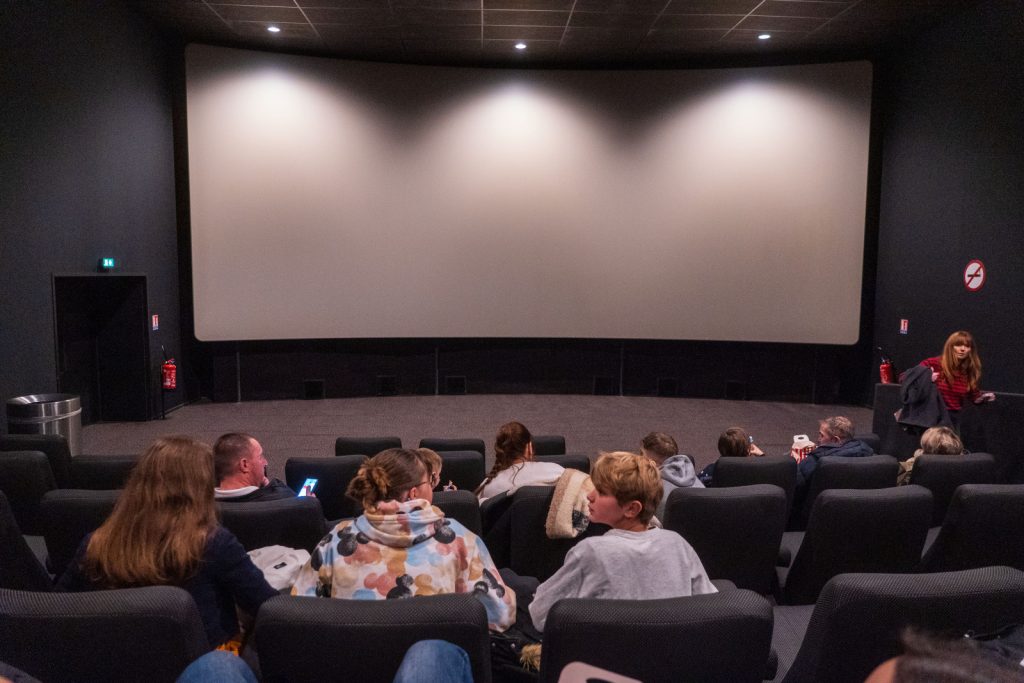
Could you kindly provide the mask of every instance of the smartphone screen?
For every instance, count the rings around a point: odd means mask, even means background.
[[[297,495],[300,497],[307,496],[313,493],[318,482],[318,478],[307,478],[300,489]]]

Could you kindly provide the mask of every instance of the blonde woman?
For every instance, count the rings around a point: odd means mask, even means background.
[[[504,584],[482,540],[455,520],[446,519],[442,511],[431,504],[434,481],[421,453],[411,449],[394,448],[383,451],[367,461],[349,485],[348,495],[362,503],[365,513],[353,520],[342,520],[315,548],[308,563],[301,570],[291,593],[296,595],[373,600],[392,599],[448,593],[472,593],[481,601],[487,610],[489,625],[493,630],[502,631],[514,622],[516,602],[514,592]]]
[[[109,518],[82,542],[78,554],[58,583],[57,590],[78,591],[159,585],[176,585],[191,593],[199,609],[211,648],[222,646],[237,647],[239,628],[236,606],[253,616],[263,602],[276,594],[232,533],[219,525],[214,500],[214,471],[211,447],[182,435],[160,438],[148,448],[133,471]]]
[[[909,484],[912,471],[916,460],[923,454],[954,455],[962,455],[965,451],[961,440],[954,430],[943,426],[928,428],[922,435],[920,442],[920,448],[916,450],[913,456],[900,464],[900,470],[897,480],[898,485]]]

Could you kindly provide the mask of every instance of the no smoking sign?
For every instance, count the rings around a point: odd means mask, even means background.
[[[966,266],[964,270],[963,277],[964,285],[968,291],[977,291],[981,289],[985,283],[987,272],[983,262],[977,259],[972,259]]]

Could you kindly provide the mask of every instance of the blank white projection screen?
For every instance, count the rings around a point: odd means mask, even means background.
[[[677,339],[852,344],[858,339],[865,227],[872,67],[866,62],[745,69],[686,71],[516,71],[363,63],[192,46],[187,51],[187,106],[195,335],[205,341],[326,338],[505,337]]]

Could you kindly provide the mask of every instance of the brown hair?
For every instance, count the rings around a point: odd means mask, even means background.
[[[954,382],[954,375],[961,372],[966,379],[969,391],[977,391],[980,381],[982,366],[976,343],[972,335],[966,331],[960,330],[952,333],[945,342],[941,358],[941,374],[948,385],[952,386]],[[967,357],[962,361],[958,361],[955,355],[954,346],[964,344],[970,346],[970,351]]]
[[[637,518],[640,522],[647,523],[653,517],[663,495],[660,473],[656,465],[648,457],[628,452],[601,453],[590,476],[596,490],[601,494],[613,495],[622,507],[633,501],[641,502],[642,509]]]
[[[248,434],[239,432],[223,434],[218,438],[213,447],[213,458],[216,480],[218,484],[233,473],[239,460],[247,455],[252,448],[255,438]]]
[[[678,447],[676,442],[673,437],[665,433],[657,432],[651,432],[644,437],[641,442],[642,449],[656,455],[658,459],[663,460],[678,454]]]
[[[111,588],[182,583],[198,569],[209,535],[218,523],[213,491],[215,485],[212,452],[209,446],[185,436],[170,436],[158,439],[148,447],[132,473],[110,516],[91,537],[83,563],[86,574],[94,581]]]
[[[897,658],[892,682],[897,683],[1005,683],[1019,680],[1019,668],[1008,656],[1005,666],[981,652],[974,642],[962,637],[950,638],[941,638],[908,629],[901,635],[906,654]]]
[[[963,454],[964,450],[963,444],[956,432],[948,427],[936,426],[928,429],[923,433],[920,442],[921,452],[928,454],[955,455]]]
[[[525,459],[527,449],[532,441],[532,436],[528,429],[520,422],[513,421],[502,425],[497,432],[495,440],[495,462],[487,476],[474,492],[476,495],[480,495],[486,485],[496,477],[500,472],[510,467],[520,460]]]
[[[396,500],[405,492],[423,482],[425,477],[429,480],[427,468],[420,454],[415,449],[391,448],[382,451],[365,462],[351,481],[346,492],[348,496],[361,503],[364,508],[371,508],[386,500]]]
[[[721,457],[747,457],[750,453],[750,442],[749,437],[745,430],[739,427],[731,427],[724,431],[719,437],[717,447]]]

